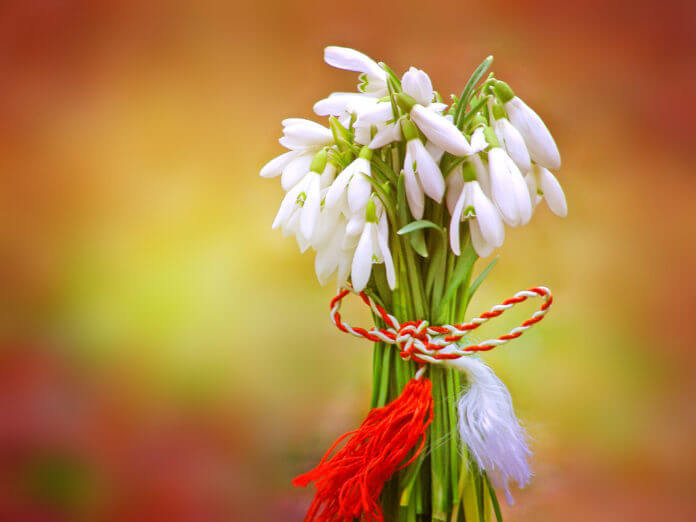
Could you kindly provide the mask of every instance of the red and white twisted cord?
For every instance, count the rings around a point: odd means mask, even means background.
[[[350,293],[356,293],[350,285],[345,285],[331,301],[331,319],[339,330],[375,342],[382,342],[399,346],[401,357],[405,360],[411,359],[420,363],[441,363],[446,360],[453,360],[476,352],[487,351],[518,337],[545,317],[553,301],[552,294],[548,288],[540,286],[521,291],[467,323],[458,325],[430,326],[426,320],[400,322],[364,292],[357,293],[361,298],[384,322],[387,327],[366,329],[351,326],[341,320],[340,307],[343,299]],[[507,310],[531,297],[541,297],[543,302],[540,308],[521,324],[502,336],[479,343],[460,346],[459,342],[468,333],[493,318],[500,316]]]

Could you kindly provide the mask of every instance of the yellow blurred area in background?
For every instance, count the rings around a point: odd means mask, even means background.
[[[370,345],[339,333],[329,322],[327,304],[333,289],[316,284],[311,254],[300,255],[294,242],[269,229],[282,195],[278,183],[258,178],[260,167],[279,152],[280,120],[289,116],[312,117],[312,104],[332,91],[355,89],[356,75],[331,69],[321,61],[324,45],[354,46],[402,73],[410,64],[425,69],[442,95],[460,91],[472,70],[488,53],[495,56],[493,70],[541,115],[556,138],[564,160],[559,176],[569,201],[569,217],[561,221],[541,206],[530,226],[509,231],[497,265],[469,309],[476,314],[522,288],[544,283],[557,299],[548,320],[519,341],[485,356],[507,384],[533,439],[535,480],[506,511],[506,520],[688,520],[696,514],[691,485],[696,478],[694,355],[690,329],[696,291],[693,200],[696,195],[693,119],[696,115],[696,10],[689,2],[517,2],[498,0],[488,2],[399,3],[225,2],[20,2],[0,7],[0,335],[0,518],[6,520],[301,520],[312,491],[293,490],[289,480],[317,459],[328,443],[364,417],[370,394]],[[344,314],[358,324],[370,321],[359,303],[351,303]],[[515,323],[526,310],[482,331],[481,337]]]

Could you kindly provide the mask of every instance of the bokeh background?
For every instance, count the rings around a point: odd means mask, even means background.
[[[322,48],[330,43],[356,47],[402,71],[412,64],[429,71],[440,93],[459,92],[473,68],[488,54],[495,54],[494,71],[543,116],[557,139],[565,162],[559,176],[569,199],[570,217],[560,221],[541,206],[531,226],[509,233],[498,265],[470,309],[480,311],[519,289],[542,283],[553,288],[557,301],[548,321],[515,344],[486,356],[510,388],[533,439],[535,480],[506,511],[507,521],[689,520],[696,517],[695,351],[691,335],[696,291],[694,231],[696,79],[696,9],[691,1],[533,1],[444,2],[172,2],[30,0],[0,5],[0,519],[10,521],[300,521],[313,491],[293,490],[289,479],[310,466],[336,436],[361,421],[369,400],[370,348],[339,333],[328,323],[327,304],[333,289],[316,285],[311,257],[269,227],[282,194],[278,183],[258,178],[259,167],[282,150],[276,141],[284,116],[312,117],[311,104],[331,91],[353,89],[356,75],[331,69],[322,62]],[[347,311],[356,322],[369,319],[356,303]]]

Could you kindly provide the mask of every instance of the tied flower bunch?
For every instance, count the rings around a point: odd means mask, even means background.
[[[324,60],[332,66],[361,73],[358,92],[337,92],[314,104],[315,114],[328,117],[328,127],[307,119],[289,118],[283,121],[282,145],[290,150],[268,162],[261,170],[261,177],[281,177],[281,184],[286,193],[272,226],[296,238],[302,252],[311,247],[317,251],[315,267],[319,282],[325,284],[335,272],[339,284],[350,279],[356,291],[366,288],[374,263],[384,263],[390,289],[396,286],[397,277],[389,237],[390,223],[396,225],[399,186],[402,182],[409,211],[409,218],[425,227],[444,219],[440,206],[444,200],[448,213],[449,243],[455,256],[461,253],[461,224],[465,221],[476,255],[486,257],[503,244],[506,224],[511,227],[528,224],[535,208],[544,198],[552,212],[562,217],[568,212],[561,185],[551,171],[560,169],[561,159],[556,145],[544,122],[503,82],[490,77],[477,89],[466,89],[460,98],[453,95],[450,107],[443,103],[426,72],[412,67],[399,79],[385,66],[354,50],[340,47],[327,47]],[[417,235],[416,251],[422,255],[424,250]],[[491,65],[489,58],[477,72]]]
[[[262,167],[261,177],[279,177],[285,194],[272,226],[296,238],[301,251],[316,250],[315,269],[319,283],[326,284],[335,274],[338,286],[350,283],[355,291],[363,291],[400,320],[417,319],[436,324],[454,324],[462,321],[471,297],[493,267],[495,259],[472,281],[475,263],[503,245],[506,227],[526,225],[542,200],[558,217],[567,215],[566,197],[554,173],[562,165],[557,145],[541,118],[504,82],[488,73],[493,57],[486,58],[473,73],[460,95],[452,95],[447,105],[425,72],[413,66],[399,78],[390,68],[353,49],[332,46],[325,49],[324,60],[333,67],[359,73],[357,92],[335,92],[314,104],[314,113],[329,120],[325,125],[303,118],[285,118],[280,144],[289,150]],[[380,494],[381,507],[387,520],[458,520],[488,520],[492,513],[501,516],[493,486],[504,488],[509,497],[509,481],[525,486],[530,477],[524,433],[514,417],[495,434],[489,426],[500,426],[502,421],[493,414],[472,420],[473,428],[458,426],[456,395],[467,386],[467,378],[451,367],[429,368],[434,404],[434,418],[425,449],[410,465],[394,474]],[[418,368],[413,361],[403,361],[392,347],[377,341],[374,351],[372,408],[382,407],[397,396]],[[507,408],[509,393],[486,365],[467,362],[469,388],[477,376],[491,389],[500,390],[500,408]]]

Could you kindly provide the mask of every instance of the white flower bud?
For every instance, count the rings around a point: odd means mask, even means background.
[[[427,138],[440,148],[456,156],[463,156],[472,154],[474,152],[464,136],[453,123],[443,116],[438,114],[419,104],[415,104],[410,112],[410,117]]]
[[[505,104],[505,109],[511,122],[523,137],[531,158],[535,162],[551,170],[558,170],[561,165],[561,160],[559,151],[553,138],[546,126],[540,117],[518,97],[514,97]]]

